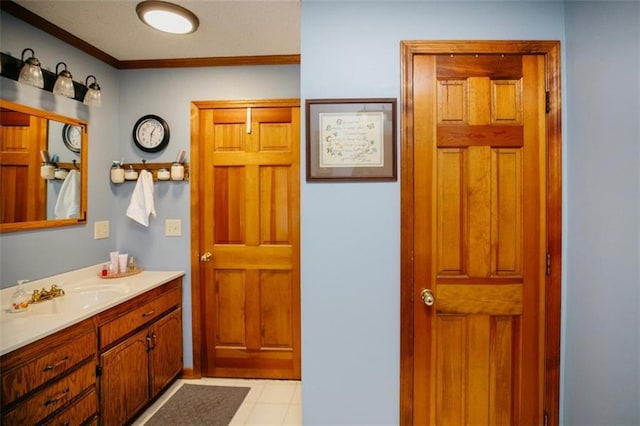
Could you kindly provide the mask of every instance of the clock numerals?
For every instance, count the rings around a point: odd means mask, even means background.
[[[137,147],[146,152],[157,152],[165,148],[169,141],[169,127],[165,120],[155,115],[148,115],[139,119],[135,125],[133,131],[133,138]]]

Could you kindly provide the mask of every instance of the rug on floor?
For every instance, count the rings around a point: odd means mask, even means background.
[[[167,401],[145,424],[145,426],[190,425],[200,425],[227,426],[230,422],[250,390],[248,387],[201,385],[183,384]]]

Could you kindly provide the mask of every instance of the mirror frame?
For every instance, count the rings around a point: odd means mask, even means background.
[[[61,219],[53,219],[7,223],[0,223],[0,233],[5,233],[39,229],[43,229],[86,224],[87,222],[87,193],[88,161],[88,123],[81,120],[63,116],[59,114],[38,109],[0,99],[0,107],[40,117],[48,120],[52,120],[81,127],[82,131],[82,137],[80,157],[81,172],[80,187],[80,213],[79,218]]]

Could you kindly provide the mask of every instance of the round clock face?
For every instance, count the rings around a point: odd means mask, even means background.
[[[64,124],[62,134],[63,142],[66,147],[73,152],[79,153],[81,149],[82,141],[82,127],[68,124]]]
[[[160,117],[155,115],[146,115],[139,119],[134,126],[133,131],[133,138],[137,147],[146,152],[157,152],[163,149],[168,145],[169,139],[169,127],[166,121]]]

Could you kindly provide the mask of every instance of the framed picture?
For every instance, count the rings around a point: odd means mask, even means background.
[[[306,181],[397,181],[396,151],[396,98],[380,98],[378,99],[306,99]]]

